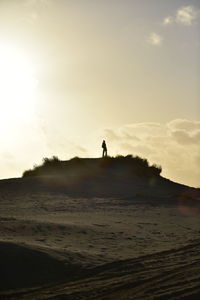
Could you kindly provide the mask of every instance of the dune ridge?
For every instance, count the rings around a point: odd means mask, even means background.
[[[12,191],[43,192],[48,192],[65,193],[72,196],[83,197],[124,197],[131,196],[138,193],[146,196],[163,197],[167,197],[171,196],[175,197],[182,192],[193,193],[198,190],[178,183],[176,183],[165,178],[160,175],[162,170],[160,166],[154,165],[150,166],[147,160],[139,157],[133,157],[131,154],[126,156],[95,158],[80,158],[76,157],[67,161],[60,161],[55,155],[52,159],[45,158],[42,165],[36,166],[30,170],[24,171],[22,178],[9,179],[0,181],[0,189]]]
[[[154,175],[148,173],[136,174],[129,165],[131,158],[125,158],[127,165],[118,161],[117,166],[112,164],[101,167],[101,159],[92,160],[92,166],[89,171],[87,167],[91,160],[78,160],[78,167],[67,171],[60,166],[57,170],[49,173],[4,180],[0,180],[0,299],[135,299],[199,299],[199,289],[200,259],[199,252],[200,242],[199,238],[200,228],[199,219],[200,211],[199,190],[172,182],[164,178],[160,174]],[[145,161],[145,168],[149,168]]]

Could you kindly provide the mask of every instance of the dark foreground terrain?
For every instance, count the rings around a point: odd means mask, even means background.
[[[72,265],[67,266],[64,275],[64,264],[56,268],[56,263],[43,255],[42,252],[36,259],[37,253],[32,252],[32,257],[37,265],[37,259],[42,259],[41,264],[47,263],[45,259],[49,260],[47,265],[49,270],[55,267],[54,274],[59,280],[63,276],[61,283],[51,284],[41,287],[30,289],[24,289],[17,291],[5,292],[1,292],[1,299],[100,299],[194,299],[199,299],[200,295],[200,241],[187,246],[133,259],[118,261],[87,270],[82,269]],[[38,269],[38,274],[32,274],[30,269],[28,273],[20,274],[24,281],[30,278],[37,281],[42,280],[37,277],[41,275],[40,271],[46,271]],[[19,257],[28,254],[23,247],[18,252]],[[11,249],[16,246],[7,244],[7,250]],[[74,269],[76,272],[70,276],[70,270]],[[15,264],[14,262],[11,272],[15,270]],[[17,282],[21,280],[16,277]],[[16,267],[20,267],[18,263]]]
[[[200,299],[200,205],[199,190],[177,184],[163,178],[153,170],[136,176],[120,166],[118,172],[106,169],[106,174],[96,169],[98,174],[94,176],[79,170],[71,174],[62,174],[40,175],[0,181],[0,299],[136,299]]]

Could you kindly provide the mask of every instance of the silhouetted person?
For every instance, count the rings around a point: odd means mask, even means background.
[[[107,148],[105,140],[103,140],[102,144],[103,152],[102,157],[106,157],[107,155]]]

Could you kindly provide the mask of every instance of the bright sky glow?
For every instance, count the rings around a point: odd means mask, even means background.
[[[6,129],[5,134],[7,134],[7,130],[9,130],[9,127],[17,127],[27,119],[29,120],[33,117],[35,100],[36,80],[34,76],[34,68],[31,64],[31,62],[20,50],[13,45],[8,45],[4,44],[0,46],[0,96],[1,116],[0,121],[1,127],[5,125]]]
[[[56,155],[63,159],[68,159],[74,156],[101,157],[101,139],[106,138],[109,155],[122,154],[131,154],[145,157],[153,163],[160,163],[163,167],[163,175],[173,180],[196,186],[200,186],[200,130],[199,126],[200,112],[200,41],[199,37],[200,27],[200,2],[196,0],[85,0],[56,1],[52,0],[0,0],[0,136],[1,140],[0,161],[1,165],[0,178],[20,176],[25,169],[30,168],[36,163],[40,163],[43,157]]]

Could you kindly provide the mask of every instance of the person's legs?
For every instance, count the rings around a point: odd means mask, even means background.
[[[103,148],[103,152],[102,157],[106,157],[107,155],[107,149],[105,148]]]

